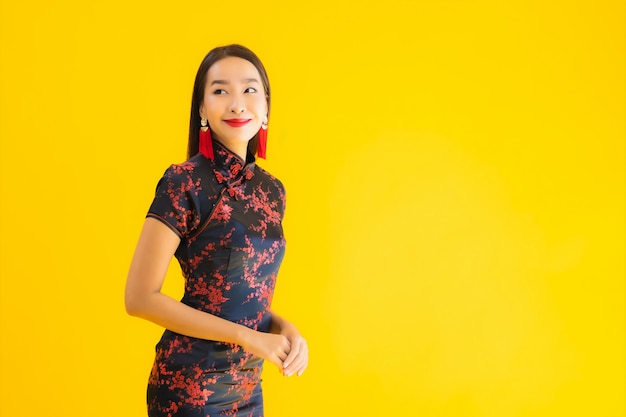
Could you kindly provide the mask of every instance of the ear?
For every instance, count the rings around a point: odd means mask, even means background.
[[[206,119],[205,115],[204,114],[204,108],[203,104],[201,104],[199,109],[199,113],[201,118]]]

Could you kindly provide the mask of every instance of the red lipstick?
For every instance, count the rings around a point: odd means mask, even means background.
[[[224,122],[230,126],[233,127],[240,127],[244,126],[252,120],[250,119],[239,119],[236,118],[232,119],[225,119]]]

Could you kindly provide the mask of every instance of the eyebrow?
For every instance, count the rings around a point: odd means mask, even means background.
[[[229,83],[228,81],[224,80],[213,80],[210,85],[218,84],[221,85],[228,85]],[[255,78],[247,78],[242,80],[242,83],[246,84],[248,83],[252,83],[254,82],[259,83],[259,81]]]

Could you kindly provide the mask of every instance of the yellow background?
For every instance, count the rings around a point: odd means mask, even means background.
[[[573,416],[624,417],[624,267],[625,9],[623,1],[501,1],[467,0],[260,2],[6,1],[0,3],[0,416],[143,416],[146,380],[161,328],[124,314],[123,291],[128,264],[157,181],[168,164],[184,160],[193,76],[204,54],[214,46],[237,41],[255,50],[267,66],[274,92],[266,168],[284,181],[288,192],[286,227],[289,248],[279,279],[274,308],[298,324],[311,345],[310,367],[304,377],[285,379],[268,365],[264,384],[267,416]],[[167,279],[167,292],[179,296],[182,281],[174,264]]]

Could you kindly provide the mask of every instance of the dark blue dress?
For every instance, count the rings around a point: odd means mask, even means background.
[[[268,332],[270,327],[270,309],[277,273],[284,254],[285,242],[282,227],[285,199],[284,187],[279,181],[252,161],[248,164],[214,140],[215,161],[210,160],[199,154],[184,163],[169,167],[157,186],[156,195],[147,216],[161,220],[182,239],[175,255],[180,264],[185,280],[185,290],[182,303],[259,331]],[[263,416],[263,402],[260,381],[263,360],[249,353],[238,345],[189,337],[166,330],[156,347],[156,356],[147,391],[149,417]]]

